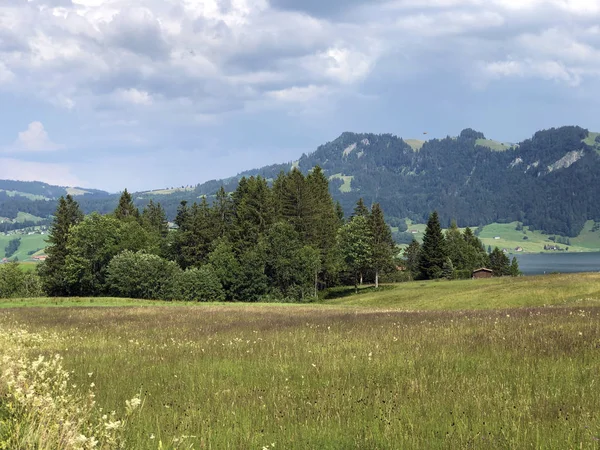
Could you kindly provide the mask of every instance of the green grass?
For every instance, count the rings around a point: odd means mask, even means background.
[[[44,218],[40,217],[27,213],[22,212],[18,212],[16,220],[16,222],[21,223],[25,222],[26,221],[39,222],[45,220]]]
[[[537,253],[544,252],[544,245],[554,244],[554,242],[548,239],[550,235],[544,234],[538,231],[530,231],[526,226],[524,231],[520,231],[516,230],[517,222],[503,224],[497,223],[490,224],[483,227],[479,237],[485,246],[498,247],[501,249],[505,248],[509,249],[511,253],[516,253],[515,248],[522,247],[524,253]],[[600,251],[600,231],[592,232],[594,221],[588,221],[579,236],[574,238],[569,238],[572,245],[558,244],[562,248],[569,247],[569,252],[579,252]],[[425,224],[413,224],[410,220],[406,220],[408,230],[416,230],[419,232],[413,235],[417,241],[422,242],[426,226]],[[474,232],[477,227],[471,227]],[[527,236],[527,240],[522,239]],[[494,239],[498,237],[501,239]]]
[[[26,198],[33,201],[38,200],[50,200],[50,198],[45,196],[32,194],[18,191],[4,190],[0,189],[0,191],[2,191],[6,193],[9,197],[13,197],[18,196]]]
[[[343,183],[339,188],[340,192],[344,193],[351,192],[352,188],[351,187],[351,183],[354,177],[355,176],[345,176],[341,174],[336,174],[329,177],[330,181],[332,179],[340,179],[344,182]]]
[[[577,304],[591,306],[600,306],[600,273],[589,274],[568,274],[510,278],[498,278],[481,280],[439,281],[426,281],[397,284],[380,291],[372,290],[354,295],[346,295],[336,299],[325,301],[329,305],[397,309],[409,311],[434,310],[464,310],[510,308],[535,307]]]
[[[183,448],[307,449],[374,448],[384,449],[511,448],[598,448],[600,436],[600,391],[596,386],[600,365],[600,309],[597,305],[600,282],[598,274],[437,283],[413,283],[328,301],[328,305],[200,305],[175,307],[71,308],[14,308],[0,310],[0,328],[23,327],[46,338],[26,351],[32,357],[61,353],[72,382],[84,394],[90,383],[94,383],[99,406],[122,414],[125,401],[140,393],[145,403],[139,415],[125,431],[129,448],[156,449],[159,441],[173,449],[173,439],[185,436]],[[470,310],[407,312],[401,309],[428,309],[433,307]],[[471,310],[479,306],[519,309]],[[570,306],[532,308],[541,303]],[[98,303],[129,302],[95,298]]]
[[[404,143],[405,142],[416,152],[418,152],[423,146],[426,141],[422,140],[414,139],[404,139]]]
[[[47,244],[45,241],[48,237],[47,235],[33,234],[34,235],[18,234],[13,234],[9,235],[0,235],[0,259],[5,257],[5,248],[8,244],[10,240],[21,237],[21,243],[18,250],[11,258],[15,256],[18,257],[19,261],[24,261],[31,258],[28,252],[42,248],[45,248]]]
[[[587,138],[583,140],[584,143],[596,149],[597,152],[600,153],[600,144],[599,144],[595,141],[596,137],[600,135],[600,133],[596,132],[589,132]]]
[[[475,144],[484,147],[486,147],[494,151],[505,151],[513,148],[513,145],[507,145],[507,144],[492,140],[486,139],[477,139]]]
[[[575,246],[592,250],[597,251],[600,247],[600,230],[592,231],[594,226],[595,222],[590,220],[591,221],[587,221],[582,231],[578,236],[574,238],[570,238],[571,243]]]

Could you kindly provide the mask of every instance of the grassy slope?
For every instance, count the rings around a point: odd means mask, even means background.
[[[476,144],[477,145],[488,148],[495,151],[504,151],[512,148],[514,146],[510,145],[507,145],[504,143],[498,141],[487,139],[477,139]]]
[[[522,247],[525,253],[533,253],[544,252],[543,245],[555,243],[548,239],[549,235],[545,235],[538,231],[531,232],[525,226],[526,232],[516,230],[517,222],[503,224],[495,223],[483,227],[479,237],[486,247],[489,246],[493,247],[506,248],[513,252],[516,247]],[[591,232],[594,222],[588,221],[579,236],[575,238],[570,238],[571,244],[568,252],[600,251],[600,231],[595,232]],[[419,232],[413,236],[421,243],[426,226],[425,224],[417,224],[407,221],[408,230],[416,230]],[[568,247],[563,244],[557,244],[563,248]],[[524,235],[528,237],[528,240],[523,240]],[[497,241],[495,237],[501,237]],[[475,230],[476,226],[471,228]]]
[[[15,254],[19,259],[19,261],[23,261],[31,257],[27,252],[46,247],[45,239],[47,239],[47,235],[41,235],[37,234],[31,235],[22,235],[18,234],[16,235],[7,235],[9,236],[0,235],[0,258],[4,258],[5,254],[5,248],[10,240],[20,237],[21,239],[21,243],[19,249]]]
[[[345,176],[341,174],[335,174],[329,177],[329,179],[341,179],[344,183],[339,188],[340,192],[344,193],[351,192],[352,188],[351,187],[351,183],[354,177],[352,176]]]
[[[347,288],[333,290],[328,295],[332,298],[321,301],[316,307],[369,308],[382,308],[407,311],[432,310],[468,310],[537,307],[552,305],[600,305],[600,272],[586,274],[567,274],[512,278],[501,278],[478,280],[440,281],[418,281],[385,286],[377,291],[370,287],[363,288],[359,294],[354,294],[353,289]],[[219,305],[231,308],[245,308],[250,305],[244,303],[226,303],[216,304],[155,301],[113,298],[81,298],[0,299],[0,308],[43,306],[48,307],[61,307],[127,306],[206,307],[211,308]],[[307,306],[298,304],[284,304],[277,307],[301,308]],[[254,306],[269,308],[272,303],[261,303]]]
[[[30,356],[62,354],[73,385],[79,385],[83,396],[93,382],[98,405],[121,415],[126,400],[141,392],[145,405],[125,431],[129,448],[157,449],[159,440],[168,448],[174,448],[173,439],[188,436],[181,448],[221,448],[321,449],[356,448],[402,449],[495,448],[598,448],[600,390],[596,386],[600,365],[597,346],[600,341],[600,308],[585,307],[583,301],[571,307],[470,312],[463,311],[407,312],[390,310],[387,304],[393,293],[413,297],[422,290],[421,303],[446,302],[444,306],[461,307],[458,291],[470,288],[460,283],[413,284],[351,298],[367,308],[337,306],[307,305],[290,308],[277,305],[244,305],[167,308],[21,308],[0,311],[0,327],[23,327],[43,335],[43,341],[29,350]],[[520,306],[531,304],[526,295],[551,303],[579,284],[590,290],[580,295],[598,295],[599,278],[580,274],[578,283],[566,277],[469,282],[484,289],[478,293],[471,289],[470,297],[489,298],[495,284],[505,284],[500,305],[509,306],[516,291],[521,290]],[[395,299],[394,309],[403,305]]]
[[[426,141],[422,140],[414,139],[404,139],[405,142],[415,151],[419,151],[423,146]]]
[[[511,278],[500,278],[485,280],[436,281],[414,282],[399,284],[380,291],[372,291],[325,301],[328,305],[385,308],[415,311],[416,310],[461,310],[536,307],[548,305],[565,305],[569,304],[600,305],[600,273],[574,274]]]

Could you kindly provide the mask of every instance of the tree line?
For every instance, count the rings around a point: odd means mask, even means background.
[[[511,262],[507,255],[497,247],[488,253],[483,244],[470,228],[466,228],[462,233],[454,220],[449,229],[443,233],[438,214],[435,210],[429,217],[422,244],[414,241],[404,250],[404,261],[407,269],[414,278],[427,280],[445,278],[449,279],[470,278],[474,270],[481,268],[488,268],[492,270],[494,276],[519,276],[520,272],[517,259],[513,258]]]
[[[140,211],[134,204],[131,194],[125,189],[114,212],[104,215],[94,213],[84,216],[77,202],[69,195],[60,198],[49,234],[46,261],[38,266],[44,292],[50,296],[93,296],[106,295],[141,298],[216,301],[239,301],[278,300],[299,301],[313,299],[323,288],[348,283],[358,284],[364,280],[378,282],[381,274],[395,270],[396,247],[380,206],[376,203],[367,209],[361,198],[348,221],[330,195],[328,181],[320,167],[305,175],[297,170],[279,174],[271,185],[260,176],[241,179],[232,194],[220,188],[210,205],[205,196],[196,202],[181,201],[174,221],[175,229],[169,229],[165,211],[159,203],[150,202]]]

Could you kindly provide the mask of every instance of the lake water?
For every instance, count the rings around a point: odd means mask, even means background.
[[[532,275],[556,272],[565,273],[590,272],[600,272],[600,252],[578,253],[560,252],[562,253],[526,254],[520,254],[516,255],[519,265],[520,270],[526,275]],[[513,255],[509,255],[511,260]]]

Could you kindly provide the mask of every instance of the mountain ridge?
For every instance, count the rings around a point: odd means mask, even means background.
[[[208,181],[194,186],[133,193],[136,203],[141,207],[151,199],[163,203],[169,217],[173,218],[180,200],[196,201],[203,196],[212,196],[223,185],[228,192],[234,191],[241,177],[258,176],[271,180],[295,167],[306,173],[318,164],[330,180],[330,188],[335,199],[340,202],[346,214],[350,213],[358,198],[363,197],[367,203],[380,202],[391,221],[407,218],[423,223],[430,211],[437,209],[444,225],[455,219],[462,225],[476,226],[490,223],[519,221],[535,229],[567,236],[576,236],[587,219],[600,221],[600,204],[594,200],[600,196],[597,175],[600,171],[600,134],[574,125],[538,131],[530,138],[515,144],[487,139],[483,133],[467,128],[457,136],[424,140],[406,139],[387,133],[383,134],[346,132],[296,160],[244,171],[225,179]],[[115,208],[118,195],[80,187],[78,199],[86,213],[95,210],[105,214]],[[0,180],[0,217],[11,202]],[[48,208],[40,208],[42,215],[26,208],[25,213],[49,217]],[[28,202],[40,206],[40,199],[21,199],[21,206]],[[42,182],[38,189],[53,187]]]

